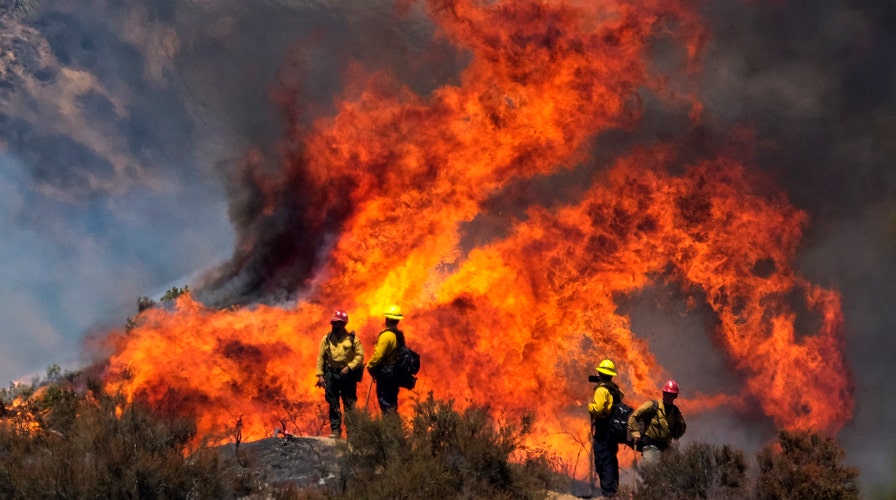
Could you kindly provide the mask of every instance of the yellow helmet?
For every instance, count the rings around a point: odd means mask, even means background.
[[[396,305],[390,305],[383,314],[386,318],[398,320],[402,319],[403,317],[400,306]]]
[[[603,359],[599,364],[596,370],[600,373],[611,376],[615,376],[617,375],[614,363],[608,359]]]

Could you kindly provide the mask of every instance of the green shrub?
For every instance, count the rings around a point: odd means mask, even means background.
[[[844,467],[840,463],[845,454],[844,450],[831,439],[814,433],[782,431],[778,433],[778,444],[766,446],[758,456],[759,475],[756,487],[756,498],[761,500],[770,499],[794,499],[811,498],[817,500],[830,499],[846,500],[859,498],[859,491],[857,482],[858,470],[851,467]]]
[[[438,402],[430,395],[426,400],[416,403],[414,416],[406,422],[394,414],[375,419],[362,411],[349,413],[347,443],[343,456],[341,488],[332,492],[332,497],[373,498],[543,498],[547,489],[557,490],[564,481],[558,471],[559,461],[544,451],[527,449],[523,442],[531,429],[532,417],[524,417],[516,424],[500,424],[491,419],[487,408],[474,407],[461,411],[454,410],[453,402]]]

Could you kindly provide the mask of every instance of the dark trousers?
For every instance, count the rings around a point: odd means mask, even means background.
[[[381,376],[376,378],[376,393],[379,406],[383,415],[393,413],[397,413],[398,407],[398,397],[399,387],[393,377],[387,377]]]
[[[617,454],[619,444],[609,440],[608,425],[605,421],[603,426],[598,422],[594,427],[593,450],[595,471],[599,478],[602,495],[606,497],[614,497],[618,489],[619,475],[618,461]]]
[[[343,376],[336,372],[329,370],[325,370],[325,399],[329,406],[329,419],[332,432],[341,432],[342,412],[340,408],[340,399],[346,411],[350,410],[354,407],[357,401],[357,383],[352,378],[350,374]]]

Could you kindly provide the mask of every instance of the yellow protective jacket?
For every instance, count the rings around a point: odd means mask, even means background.
[[[316,364],[316,376],[323,376],[325,366],[327,366],[335,371],[340,371],[347,366],[352,370],[362,365],[364,353],[362,344],[354,332],[347,332],[343,334],[335,334],[329,331],[321,341]]]
[[[607,382],[601,382],[595,389],[593,399],[588,406],[589,414],[594,418],[600,418],[605,419],[610,417],[612,406],[614,401],[613,394],[608,387],[610,384],[619,394],[620,399],[624,398],[623,392],[611,381]]]
[[[655,442],[667,445],[674,439],[680,438],[686,432],[686,422],[678,407],[673,404],[667,407],[661,400],[656,400],[657,407],[654,411],[654,401],[647,401],[635,410],[630,416],[628,422],[628,427],[634,439],[639,438],[642,433]]]
[[[367,363],[367,368],[373,368],[381,364],[387,365],[394,364],[397,357],[396,350],[398,346],[398,338],[395,332],[389,329],[385,329],[378,336],[374,348],[374,352]]]

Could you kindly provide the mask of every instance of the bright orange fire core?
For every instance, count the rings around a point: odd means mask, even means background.
[[[553,174],[585,162],[595,135],[636,124],[641,110],[639,96],[650,89],[674,106],[689,102],[696,120],[700,103],[664,88],[666,79],[649,71],[648,48],[658,39],[677,44],[693,72],[705,35],[688,1],[428,1],[425,6],[442,33],[472,56],[458,86],[444,86],[427,96],[417,95],[381,74],[354,75],[334,117],[318,122],[312,132],[287,139],[306,150],[307,163],[285,167],[306,169],[309,180],[322,190],[338,180],[351,179],[351,212],[308,291],[292,310],[261,306],[219,312],[182,297],[173,310],[151,309],[140,315],[139,326],[122,337],[107,372],[109,388],[199,420],[200,432],[225,436],[241,418],[243,439],[263,438],[285,424],[294,432],[316,432],[325,426],[323,393],[312,385],[315,355],[333,309],[345,308],[369,355],[386,305],[399,303],[407,314],[402,323],[410,343],[422,353],[424,365],[416,393],[454,400],[460,405],[486,404],[507,415],[535,412],[537,429],[534,440],[572,457],[588,433],[587,401],[593,388],[584,380],[604,356],[617,361],[620,382],[632,403],[655,397],[668,375],[618,310],[613,298],[634,294],[657,281],[677,287],[692,300],[704,300],[718,318],[712,335],[745,380],[746,394],[682,394],[686,415],[753,396],[779,427],[837,432],[852,415],[851,383],[844,359],[840,295],[808,282],[792,270],[806,216],[743,166],[722,158],[684,166],[675,165],[672,145],[640,147],[594,178],[577,199],[550,208],[534,204],[500,229],[500,235],[468,235],[486,203],[514,181]],[[798,315],[811,315],[814,331],[796,331]],[[369,383],[368,378],[358,387],[363,407]]]

